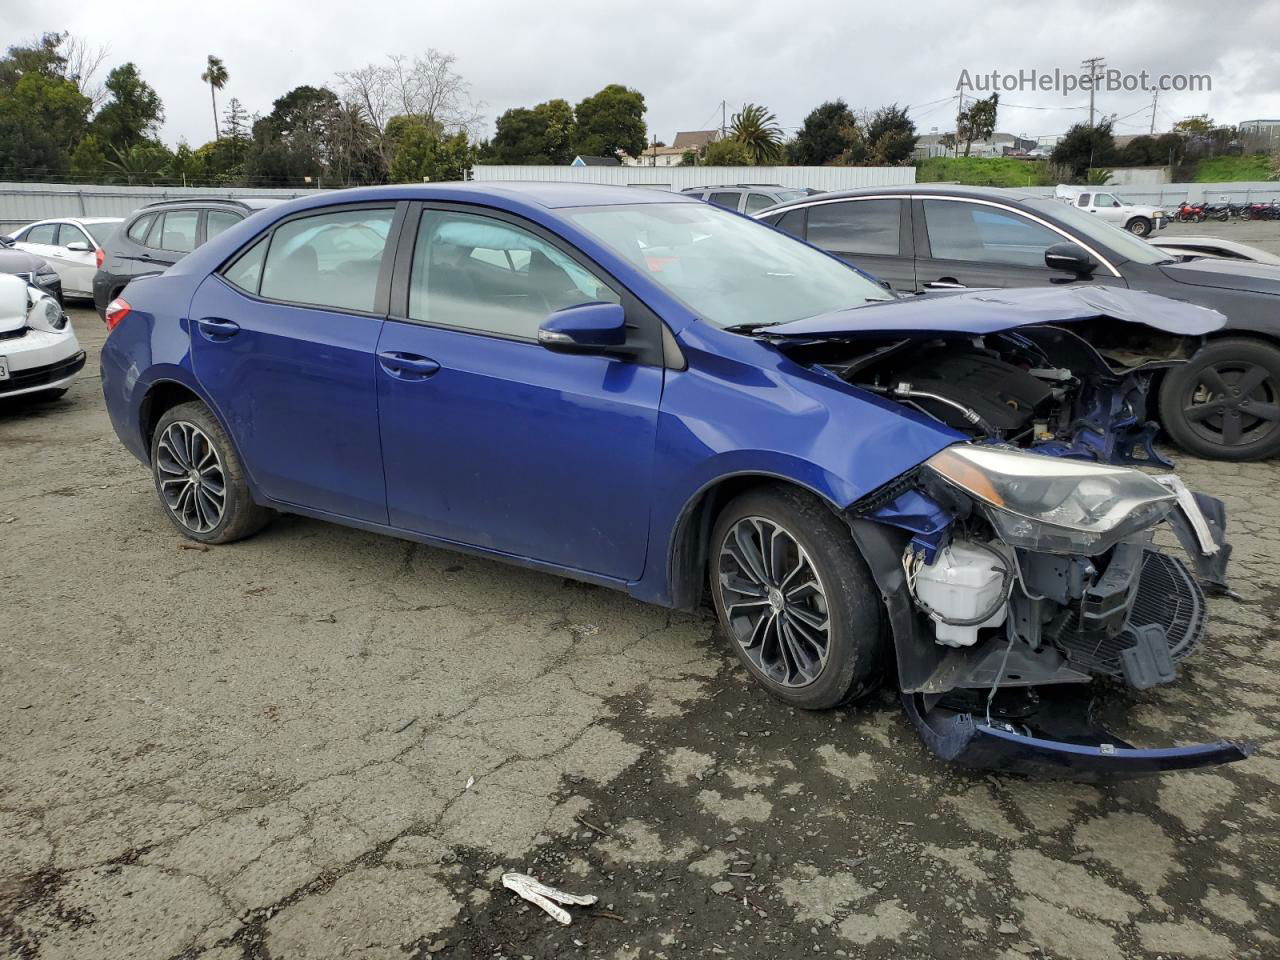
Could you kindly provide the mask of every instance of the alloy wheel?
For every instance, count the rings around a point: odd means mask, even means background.
[[[790,532],[772,520],[754,516],[741,519],[729,529],[719,551],[716,579],[720,603],[733,638],[754,666],[771,681],[786,687],[800,687],[812,683],[822,672],[830,652],[830,627],[827,601],[822,582],[808,554]]]
[[[226,507],[226,480],[222,462],[215,447],[206,434],[192,423],[184,421],[174,421],[164,431],[157,444],[156,467],[161,495],[167,507],[183,526],[196,533],[207,533],[215,529],[221,521]]]
[[[1186,421],[1197,434],[1210,442],[1230,446],[1256,442],[1271,433],[1280,421],[1280,391],[1268,370],[1260,365],[1241,360],[1222,362],[1205,368],[1194,380],[1183,403],[1182,412]]]

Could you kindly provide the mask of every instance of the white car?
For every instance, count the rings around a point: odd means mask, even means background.
[[[93,294],[93,277],[101,263],[100,255],[107,241],[123,218],[93,217],[78,218],[61,218],[36,221],[10,234],[16,248],[44,258],[59,273],[64,296],[92,298]]]
[[[53,297],[16,276],[0,273],[0,400],[27,394],[61,395],[70,386],[85,364],[85,353],[80,346],[67,316]]]
[[[1268,252],[1256,247],[1236,241],[1217,237],[1201,236],[1164,236],[1150,239],[1148,242],[1176,255],[1247,261],[1280,266],[1280,256]]]
[[[1109,190],[1059,184],[1055,190],[1055,198],[1123,228],[1140,237],[1146,237],[1155,230],[1163,229],[1170,221],[1169,215],[1163,208],[1150,205],[1130,203]]]

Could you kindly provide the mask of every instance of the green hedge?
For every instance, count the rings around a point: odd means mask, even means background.
[[[923,183],[945,181],[971,185],[981,185],[1001,187],[1017,187],[1053,185],[1056,181],[1051,180],[1047,162],[1005,157],[962,157],[934,157],[920,161],[917,166],[917,182]]]

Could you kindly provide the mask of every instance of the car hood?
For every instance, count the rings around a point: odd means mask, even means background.
[[[1223,328],[1227,318],[1218,311],[1140,291],[1114,287],[1063,286],[1016,289],[985,289],[932,293],[867,304],[756,330],[757,335],[769,338],[852,336],[878,336],[915,333],[990,334],[1022,326],[1106,319],[1143,324],[1166,332],[1196,336]]]
[[[1176,282],[1199,286],[1213,287],[1276,295],[1280,295],[1280,266],[1231,260],[1205,258],[1181,263],[1160,265],[1161,272]]]
[[[44,259],[28,252],[10,248],[0,247],[0,273],[7,273],[34,272],[45,263]]]

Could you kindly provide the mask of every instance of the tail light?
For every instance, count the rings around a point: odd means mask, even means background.
[[[101,269],[105,259],[105,250],[100,247],[95,252],[95,265],[97,269]]]
[[[118,297],[109,303],[105,310],[104,317],[108,331],[114,330],[117,325],[131,312],[131,307],[122,297]]]

